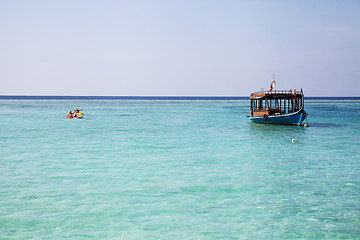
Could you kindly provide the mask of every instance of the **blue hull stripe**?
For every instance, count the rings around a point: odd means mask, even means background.
[[[306,118],[306,113],[301,109],[300,111],[293,113],[288,114],[270,115],[269,115],[265,120],[263,116],[250,117],[250,120],[254,122],[260,123],[277,124],[296,125],[300,125]]]

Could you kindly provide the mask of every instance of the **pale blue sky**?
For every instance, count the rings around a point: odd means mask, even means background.
[[[273,73],[276,73],[277,89],[303,88],[306,96],[360,96],[360,0],[333,1],[329,0],[282,1],[200,0],[91,1],[87,0],[38,1],[0,0],[0,95],[14,94],[37,95],[68,95],[187,96],[248,96],[251,92],[269,88]]]

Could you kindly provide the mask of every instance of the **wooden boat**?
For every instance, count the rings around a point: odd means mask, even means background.
[[[273,90],[273,84],[275,85],[274,79],[269,91],[265,91],[255,92],[250,95],[250,120],[257,123],[274,124],[297,125],[301,125],[306,118],[307,114],[304,109],[304,95],[302,89],[299,91],[293,90]]]

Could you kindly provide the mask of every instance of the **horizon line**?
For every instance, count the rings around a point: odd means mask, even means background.
[[[46,95],[24,94],[0,94],[0,97],[70,97],[68,98],[77,97],[81,97],[79,98],[88,97],[105,97],[114,98],[118,97],[139,98],[150,98],[154,97],[163,98],[169,98],[173,97],[180,98],[249,98],[249,96],[238,96],[216,95]],[[360,96],[303,96],[306,98],[310,97],[311,98],[360,98]]]

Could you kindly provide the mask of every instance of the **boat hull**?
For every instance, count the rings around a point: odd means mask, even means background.
[[[285,114],[268,115],[260,116],[254,116],[249,118],[252,122],[268,124],[272,124],[291,125],[301,125],[301,123],[305,120],[307,115],[305,111],[302,109],[297,112]]]

